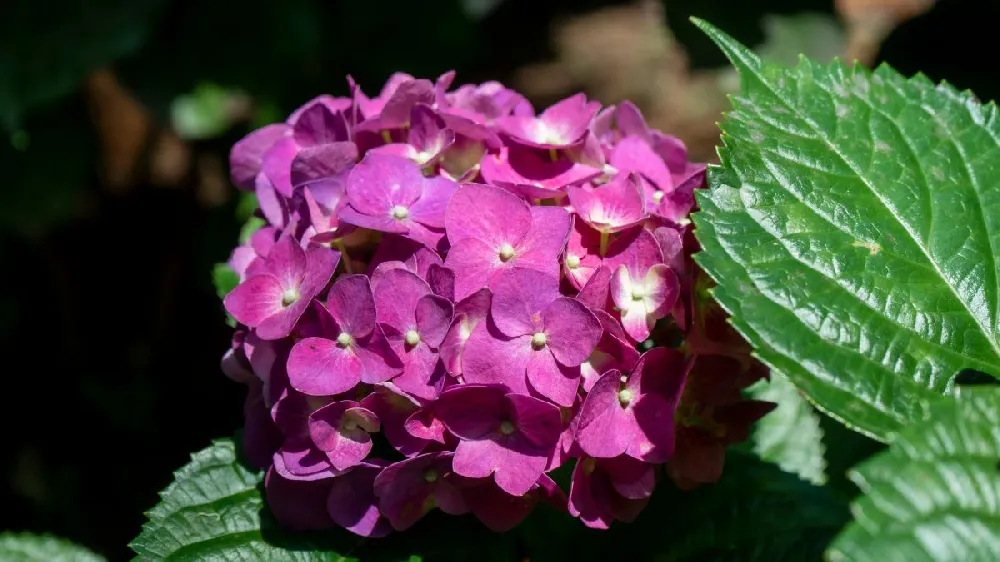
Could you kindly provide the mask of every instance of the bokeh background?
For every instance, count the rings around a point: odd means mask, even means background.
[[[0,375],[0,529],[48,532],[76,541],[114,560],[129,558],[127,546],[174,470],[214,437],[231,435],[240,425],[243,387],[222,377],[217,365],[231,335],[210,278],[213,264],[226,260],[248,211],[228,183],[228,147],[254,127],[277,120],[318,93],[345,94],[348,72],[372,95],[394,70],[430,78],[450,69],[458,70],[457,83],[502,80],[542,105],[579,90],[608,104],[629,97],[641,107],[651,123],[686,140],[695,159],[712,160],[718,136],[715,124],[738,82],[718,51],[687,21],[692,14],[708,20],[771,59],[793,63],[800,52],[825,61],[837,55],[872,65],[885,61],[908,75],[919,70],[993,100],[1000,94],[994,34],[1000,6],[996,0],[684,0],[614,2],[591,0],[242,0],[6,0],[0,8],[0,345],[3,359]]]

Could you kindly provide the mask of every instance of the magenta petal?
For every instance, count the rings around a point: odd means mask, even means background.
[[[433,441],[444,444],[446,441],[446,428],[437,415],[435,408],[428,407],[418,410],[407,417],[403,425],[406,431],[411,435],[419,439],[429,441]]]
[[[626,136],[612,149],[609,159],[610,164],[621,172],[634,172],[639,173],[661,190],[667,191],[673,189],[673,181],[667,166],[660,157],[643,138],[636,136]]]
[[[405,234],[409,232],[409,228],[405,222],[399,221],[393,218],[388,214],[388,210],[379,215],[373,215],[365,214],[360,212],[352,206],[345,206],[338,211],[338,218],[346,223],[360,227],[383,232],[399,234]]]
[[[363,275],[346,275],[339,278],[332,287],[327,298],[326,306],[332,316],[336,319],[342,330],[355,338],[363,338],[369,335],[375,327],[376,311],[373,293],[367,277]]]
[[[403,372],[391,381],[403,391],[414,396],[428,400],[432,400],[436,398],[442,389],[445,381],[445,372],[438,355],[425,344],[422,343],[400,353],[401,358],[404,364]],[[402,342],[402,333],[391,336],[387,333],[388,338],[397,337]]]
[[[515,245],[520,242],[532,227],[532,211],[526,202],[505,190],[492,186],[476,184],[466,184],[453,194],[447,208],[445,219],[445,229],[449,240],[453,246],[468,238],[479,240],[492,250],[498,249],[504,244]]]
[[[292,349],[288,359],[287,368],[290,385],[302,393],[315,396],[329,396],[348,391],[360,382],[364,367],[360,358],[348,347],[343,347],[332,341],[322,338],[310,337],[297,342]]]
[[[491,384],[501,384],[511,392],[522,394],[529,394],[525,375],[531,352],[531,336],[506,339],[488,320],[475,328],[466,343],[462,353],[463,376],[468,383]]]
[[[417,301],[414,312],[417,330],[423,343],[435,349],[441,344],[453,319],[453,305],[446,298],[431,294],[427,294]]]
[[[282,310],[282,295],[284,290],[279,280],[275,276],[265,274],[251,277],[235,287],[224,299],[224,305],[227,311],[240,323],[250,327],[256,327],[266,319]]]
[[[361,401],[362,406],[374,412],[382,422],[382,430],[392,446],[403,455],[412,456],[422,451],[427,444],[426,440],[415,437],[404,428],[405,420],[414,412],[418,411],[418,404],[411,398],[390,388],[391,385],[378,385],[370,395]]]
[[[349,401],[342,401],[326,405],[311,414],[309,420],[309,433],[312,440],[320,450],[324,451],[335,469],[344,470],[358,465],[371,451],[372,445],[369,433],[379,430],[379,420],[371,411],[358,407],[356,403]]]
[[[614,272],[620,266],[625,266],[633,278],[638,278],[644,275],[647,270],[654,265],[663,262],[663,257],[658,242],[652,233],[640,227],[622,233],[609,249],[608,254],[605,259],[605,265]]]
[[[472,440],[481,439],[498,428],[507,409],[506,391],[501,387],[475,384],[466,384],[452,387],[442,393],[435,404],[435,409],[438,417],[450,431],[461,439]]]
[[[401,268],[387,270],[374,288],[374,298],[379,322],[392,327],[404,334],[407,330],[416,328],[415,311],[418,301],[424,296],[431,292],[426,282],[413,272]]]
[[[465,492],[467,502],[473,513],[486,527],[495,532],[505,532],[514,528],[526,518],[537,502],[536,496],[532,493],[523,497],[513,496],[500,489],[492,482],[488,481]]]
[[[560,297],[552,302],[541,314],[547,339],[547,344],[556,360],[565,366],[574,367],[585,361],[599,341],[603,330],[597,318],[579,301],[565,297]]]
[[[258,201],[258,206],[264,217],[273,227],[283,228],[289,220],[287,207],[284,198],[278,193],[273,184],[267,176],[262,173],[257,176],[254,186],[254,191]]]
[[[403,369],[403,364],[387,340],[381,328],[376,325],[371,335],[357,343],[353,350],[363,364],[362,382],[369,384],[384,382],[400,374]]]
[[[569,407],[575,402],[580,382],[580,369],[576,367],[566,367],[558,364],[552,354],[547,348],[532,352],[526,367],[526,376],[531,388],[543,396],[562,406]]]
[[[572,225],[572,217],[564,209],[557,207],[531,207],[532,227],[528,234],[516,248],[516,266],[538,270],[558,278],[560,265],[558,258],[565,249]]]
[[[452,239],[452,245],[444,264],[456,274],[455,287],[455,297],[460,300],[487,286],[494,272],[503,265],[498,258],[496,251],[480,240],[472,238],[466,238],[456,243]]]
[[[328,96],[316,98],[305,104],[289,117],[289,121],[292,125],[296,142],[302,146],[310,146],[331,143],[348,140],[349,135],[347,119],[342,110],[334,109],[338,106],[344,106],[344,102],[338,102]]]
[[[450,301],[454,301],[455,291],[455,274],[451,269],[435,263],[430,265],[427,270],[426,279],[433,293]]]
[[[452,196],[458,188],[458,184],[444,177],[424,178],[422,193],[419,200],[412,205],[409,209],[412,220],[432,228],[439,229],[445,229],[445,221],[446,209]]]
[[[606,267],[601,266],[595,270],[577,296],[576,299],[594,312],[603,312],[609,309],[610,283],[612,275],[610,270]]]
[[[351,206],[361,213],[374,216],[388,216],[393,206],[398,205],[409,208],[420,196],[424,179],[418,166],[406,158],[382,154],[373,153],[366,156],[350,173],[347,183],[347,196]]]
[[[358,535],[366,537],[382,537],[392,531],[388,521],[382,517],[378,507],[378,499],[373,492],[374,482],[383,467],[376,465],[362,465],[355,468],[346,474],[332,480],[327,500],[327,511],[335,523]]]
[[[298,151],[291,163],[290,180],[292,186],[297,187],[308,181],[332,177],[346,170],[354,164],[358,156],[357,146],[352,142],[336,142],[338,143],[324,144],[303,148]]]
[[[579,446],[590,456],[609,458],[624,454],[633,440],[634,428],[631,417],[619,400],[619,392],[621,387],[620,372],[613,370],[605,374],[597,381],[584,401],[577,422],[576,435]]]
[[[250,133],[234,145],[230,152],[230,175],[233,183],[239,188],[245,190],[250,190],[254,188],[254,181],[260,170],[263,154],[267,151],[280,139],[288,134],[289,127],[282,124],[274,124],[265,126]]]
[[[486,317],[489,312],[491,301],[491,293],[489,289],[483,288],[458,303],[455,308],[456,316],[450,329],[440,347],[440,354],[447,370],[454,376],[462,375],[462,352],[467,341],[475,329]]]
[[[610,498],[603,494],[600,486],[594,486],[596,478],[593,459],[581,458],[577,462],[573,472],[569,497],[569,511],[571,515],[579,518],[587,527],[606,530],[615,519],[610,509]]]
[[[261,163],[261,172],[268,177],[278,193],[288,198],[292,197],[293,189],[291,182],[291,164],[299,148],[292,137],[285,137],[278,140],[263,156]]]
[[[551,302],[560,297],[557,278],[535,270],[516,267],[498,275],[492,284],[493,295],[491,313],[496,326],[505,336],[514,337],[541,331],[543,318],[542,313]]]
[[[622,456],[600,461],[603,469],[607,474],[612,485],[616,492],[626,499],[645,499],[651,497],[656,483],[654,465],[626,456]]]
[[[644,189],[640,178],[634,174],[618,173],[609,183],[596,188],[568,187],[567,192],[570,202],[580,218],[598,231],[610,233],[620,231],[638,224],[646,218],[645,198]]]
[[[332,482],[328,480],[311,482],[293,481],[282,478],[273,468],[266,474],[265,487],[268,509],[278,522],[285,528],[295,531],[304,531],[324,529],[334,526],[326,508],[326,499]]]

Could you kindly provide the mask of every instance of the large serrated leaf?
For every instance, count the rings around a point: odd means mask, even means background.
[[[962,389],[959,400],[938,400],[931,409],[929,421],[903,429],[889,449],[857,467],[850,475],[866,494],[851,505],[856,519],[836,540],[828,552],[832,561],[886,562],[996,562],[1000,557],[1000,388]]]
[[[45,535],[38,535],[27,533],[2,533],[0,537],[0,559],[6,562],[104,562],[105,558],[94,553],[83,547],[63,539]]]
[[[785,376],[772,370],[770,382],[763,381],[748,390],[756,400],[773,402],[778,405],[776,409],[755,424],[753,436],[754,451],[763,459],[776,463],[785,470],[796,474],[808,481],[820,485],[826,482],[826,467],[823,437],[819,415]]]
[[[761,360],[785,374],[821,409],[863,433],[884,441],[911,420],[922,419],[925,400],[954,392],[953,376],[965,367],[1000,375],[998,332],[998,271],[995,248],[1000,248],[1000,126],[995,105],[981,106],[969,95],[918,76],[908,80],[884,65],[874,72],[841,64],[820,65],[803,58],[796,68],[767,64],[730,37],[703,22],[696,22],[724,51],[741,74],[741,91],[722,125],[721,165],[709,170],[710,190],[699,194],[700,211],[693,217],[703,251],[696,258],[718,283],[714,295],[733,316],[733,323],[756,348]]]
[[[342,553],[312,542],[311,535],[286,535],[262,522],[263,501],[258,488],[262,479],[261,474],[246,468],[238,461],[234,442],[220,439],[207,448],[192,455],[192,461],[175,473],[174,480],[161,494],[162,501],[147,513],[149,520],[143,527],[142,532],[129,546],[143,559],[166,560],[225,560],[258,561],[287,560],[310,562],[315,561],[348,561],[349,545]]]

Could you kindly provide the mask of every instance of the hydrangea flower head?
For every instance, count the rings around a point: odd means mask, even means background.
[[[772,406],[743,399],[740,389],[766,374],[704,296],[704,281],[689,255],[695,250],[688,217],[706,168],[688,161],[683,142],[650,128],[631,102],[604,109],[580,93],[537,112],[524,96],[496,82],[453,86],[454,72],[430,81],[398,72],[371,98],[349,77],[346,96],[316,96],[284,120],[250,133],[231,150],[231,179],[239,189],[256,192],[264,225],[230,254],[228,263],[241,281],[224,299],[225,308],[240,325],[221,363],[227,377],[247,385],[245,446],[249,460],[266,471],[267,505],[279,523],[299,531],[339,527],[369,538],[407,530],[432,510],[473,517],[499,533],[517,526],[541,502],[600,529],[637,518],[659,483],[687,488],[719,478],[726,447],[747,437],[750,424]],[[564,465],[573,472],[569,490],[561,489],[550,475]]]

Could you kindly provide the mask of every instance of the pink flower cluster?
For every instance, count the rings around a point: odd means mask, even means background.
[[[630,102],[604,109],[578,94],[537,113],[525,98],[495,82],[451,89],[452,72],[434,82],[394,74],[377,97],[369,98],[351,81],[351,97],[318,97],[294,112],[285,123],[263,127],[241,140],[231,152],[232,179],[240,189],[255,191],[266,224],[229,260],[241,283],[224,298],[225,309],[241,324],[222,363],[228,376],[247,383],[245,446],[250,459],[268,470],[266,484],[269,507],[281,523],[297,530],[341,526],[363,536],[377,536],[410,527],[434,507],[451,514],[471,513],[499,532],[517,525],[539,501],[564,509],[590,527],[605,528],[614,520],[632,521],[647,502],[666,462],[669,476],[684,487],[717,478],[726,444],[746,437],[746,427],[768,407],[742,400],[739,389],[761,376],[742,347],[731,355],[724,341],[713,344],[687,234],[694,189],[704,182],[704,166],[688,163],[682,142],[649,128]],[[568,496],[548,475],[561,466],[574,466]],[[689,336],[695,345],[667,347],[670,331]],[[700,367],[710,373],[693,381]]]

